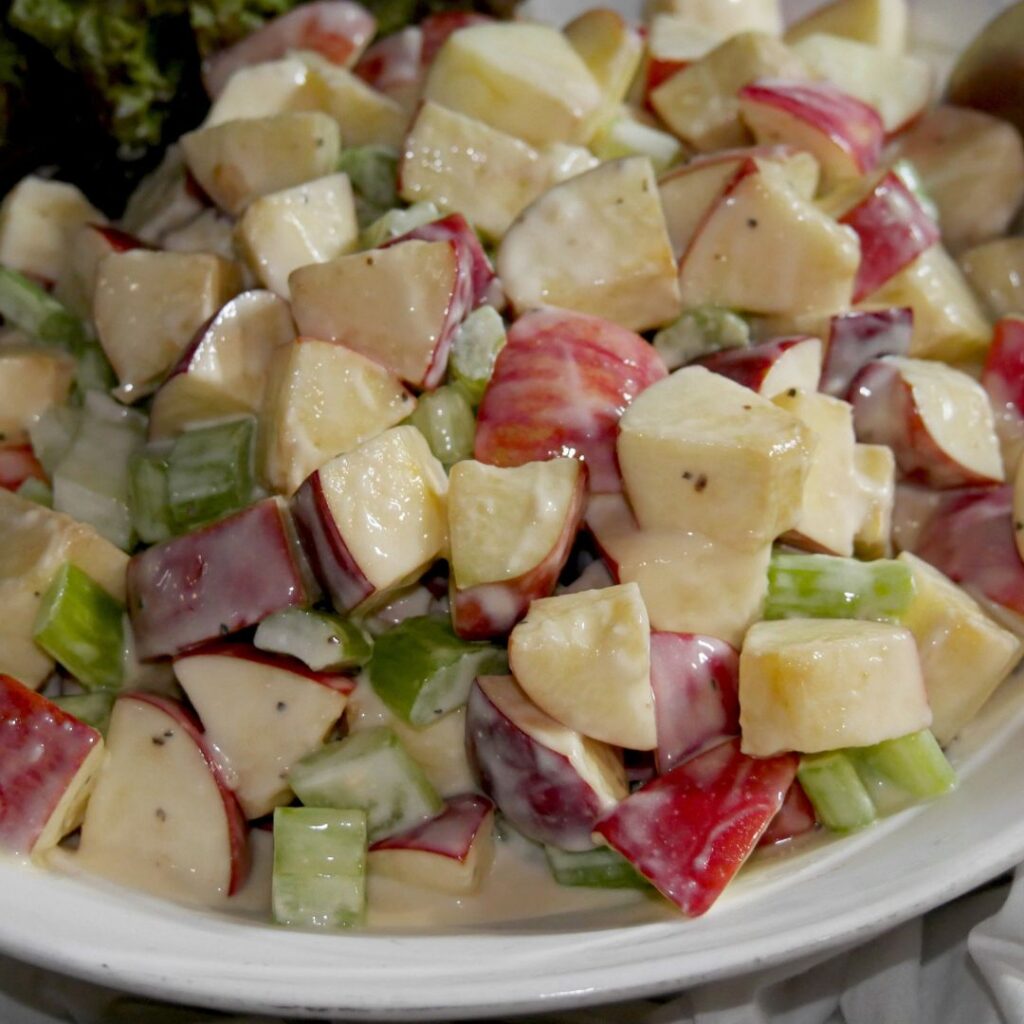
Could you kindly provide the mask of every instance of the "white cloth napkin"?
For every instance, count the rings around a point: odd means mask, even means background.
[[[520,1024],[1020,1024],[1024,1019],[1024,866],[1013,881],[985,888],[903,925],[877,939],[838,954],[807,958],[770,970],[699,987],[676,997],[519,1018]],[[0,1024],[286,1024],[266,1018],[222,1015],[141,1000],[0,957]]]

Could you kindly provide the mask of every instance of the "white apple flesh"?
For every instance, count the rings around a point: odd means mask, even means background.
[[[790,391],[816,391],[822,372],[822,344],[819,339],[810,337],[793,337],[764,342],[750,347],[726,350],[702,359],[699,364],[771,399]]]

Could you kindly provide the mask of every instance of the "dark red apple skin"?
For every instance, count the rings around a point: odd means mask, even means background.
[[[853,229],[860,239],[861,260],[854,288],[853,301],[858,303],[871,295],[925,251],[940,240],[940,233],[937,225],[897,174],[891,170],[884,173],[871,190],[840,218],[839,222]]]
[[[144,660],[177,655],[197,646],[254,625],[272,613],[293,606],[308,606],[317,595],[309,586],[299,552],[292,545],[284,510],[270,497],[210,525],[144,550],[131,558],[127,573],[128,605],[139,657]]]
[[[370,847],[371,852],[383,850],[411,850],[437,854],[461,862],[465,861],[475,838],[488,816],[494,813],[494,803],[485,796],[474,793],[467,793],[448,798],[444,809],[438,816],[407,831],[381,839]]]
[[[352,557],[333,518],[324,493],[319,469],[304,482],[294,496],[292,508],[297,532],[302,546],[316,579],[339,611],[348,611],[356,607],[372,594],[374,589]]]
[[[466,738],[469,760],[485,791],[497,807],[522,834],[536,841],[572,851],[592,849],[591,831],[604,809],[595,793],[563,755],[543,746],[503,713],[487,695],[478,680],[472,686],[467,707]]]
[[[662,59],[651,56],[647,62],[644,84],[644,107],[649,111],[654,112],[651,96],[654,90],[676,74],[687,68],[693,62],[680,60]]]
[[[420,22],[420,28],[422,32],[422,49],[420,55],[421,64],[425,69],[430,66],[440,49],[452,34],[461,29],[475,25],[491,22],[493,19],[485,15],[464,11],[442,11],[429,15]]]
[[[512,466],[564,456],[579,458],[588,466],[590,490],[596,494],[622,490],[616,452],[618,422],[625,410],[641,392],[668,374],[660,357],[641,336],[603,319],[551,308],[528,313],[516,320],[496,363],[494,373],[480,408],[475,446],[475,459],[492,465]]]
[[[224,768],[216,755],[216,751],[207,740],[200,724],[181,703],[156,694],[137,691],[122,695],[119,700],[133,700],[148,704],[162,711],[178,725],[195,743],[213,776],[223,803],[228,826],[231,863],[231,874],[228,895],[233,895],[239,891],[246,880],[250,869],[250,852],[248,842],[248,830],[243,812],[233,790]]]
[[[413,86],[420,80],[422,72],[423,34],[419,26],[409,26],[401,31],[377,40],[369,46],[353,69],[355,74],[369,85],[385,93]]]
[[[31,478],[46,481],[46,476],[44,469],[35,457],[31,444],[9,444],[0,444],[0,487],[15,492],[27,480]]]
[[[993,340],[988,352],[981,379],[981,383],[988,393],[998,418],[1005,418],[1006,413],[1016,419],[1024,420],[1024,318],[1013,316],[1001,318],[995,325]]]
[[[0,674],[0,848],[15,854],[27,855],[31,852],[72,780],[87,757],[102,740],[98,732],[13,678]]]
[[[850,386],[861,369],[870,362],[886,355],[905,356],[909,354],[913,328],[913,310],[906,307],[880,310],[847,312],[832,317],[819,391],[845,400],[850,392]]]
[[[595,835],[621,854],[688,918],[703,915],[715,902],[749,856],[780,809],[794,779],[799,761],[796,755],[788,754],[766,759],[750,758],[740,752],[740,740],[732,739],[676,767],[630,795],[596,824]]]
[[[112,252],[121,253],[141,248],[152,248],[136,236],[107,224],[90,223],[88,226],[103,238]]]
[[[746,348],[727,349],[698,360],[698,364],[755,391],[760,391],[765,379],[781,357],[794,347],[811,340],[810,336],[803,335],[769,340]]]
[[[739,657],[735,649],[723,641],[708,636],[653,631],[651,635],[651,684],[654,695],[658,742],[655,755],[658,772],[664,774],[704,750],[740,734],[738,685]]]
[[[817,827],[817,819],[812,805],[798,780],[794,780],[777,815],[772,820],[758,843],[759,847],[775,846],[810,832]]]

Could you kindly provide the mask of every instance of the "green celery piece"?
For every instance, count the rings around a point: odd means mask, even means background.
[[[551,846],[545,846],[545,853],[552,876],[559,885],[574,887],[650,889],[651,885],[629,862],[616,851],[606,847],[596,847],[592,850],[577,852],[567,852]]]
[[[466,703],[473,680],[479,675],[502,674],[508,665],[505,652],[486,643],[465,641],[454,635],[449,618],[425,616],[406,619],[377,638],[369,668],[370,681],[377,694],[395,715],[415,728],[427,726]]]
[[[507,340],[505,325],[501,315],[491,306],[485,305],[470,313],[455,333],[448,365],[449,377],[452,384],[461,390],[472,406],[479,406],[492,375],[496,361]]]
[[[798,772],[798,778],[813,806],[820,822],[831,830],[842,832],[851,831],[865,827],[873,822],[877,816],[871,797],[861,780],[851,759],[843,750],[802,756]]]
[[[473,456],[476,425],[473,409],[461,391],[455,387],[446,385],[421,395],[409,421],[414,426],[424,435],[433,454],[446,468]]]
[[[183,533],[245,507],[251,499],[253,490],[253,447],[256,423],[251,417],[184,431],[175,441],[167,460],[167,498],[169,519],[176,533]]]
[[[919,801],[931,799],[948,792],[956,786],[957,776],[931,731],[927,729],[875,745],[846,751],[879,811],[888,813]]]
[[[110,392],[116,385],[116,376],[102,348],[95,342],[88,342],[79,349],[75,379],[75,393],[81,400],[90,391]]]
[[[307,807],[280,807],[275,810],[273,823],[274,853],[272,880],[272,904],[274,920],[280,924],[301,927],[338,928],[361,924],[364,918],[366,898],[367,818],[362,810]]]
[[[344,671],[361,667],[369,661],[372,651],[372,644],[366,634],[355,624],[332,613],[290,607],[261,621],[254,636],[254,645],[260,649],[297,658],[314,671]]]
[[[118,601],[80,569],[69,562],[63,565],[43,596],[33,629],[33,638],[38,645],[60,663],[87,689],[117,690],[123,682],[125,648],[124,609]]]
[[[48,508],[53,508],[53,492],[49,484],[34,477],[28,477],[20,486],[17,491],[20,496]]]
[[[670,371],[674,370],[695,360],[725,349],[749,347],[751,341],[749,325],[743,318],[731,310],[710,306],[704,306],[687,310],[673,323],[656,334],[653,341],[654,347]]]
[[[613,118],[599,130],[589,143],[589,147],[598,159],[604,161],[634,156],[645,156],[650,159],[656,174],[660,175],[682,159],[684,149],[674,136],[642,123],[627,115],[621,115]]]
[[[426,224],[438,220],[442,214],[432,202],[418,202],[407,208],[391,209],[367,226],[360,236],[359,246],[364,250],[378,247],[389,241]]]
[[[397,151],[389,147],[378,145],[367,145],[343,149],[336,168],[348,175],[355,195],[357,219],[361,229],[367,228],[391,209],[399,205],[397,190],[397,176],[398,156]]]
[[[81,410],[67,405],[50,406],[29,428],[29,435],[34,454],[43,467],[48,476],[52,477],[56,468],[69,450],[81,426],[82,416]]]
[[[114,692],[98,690],[93,692],[63,696],[53,698],[53,702],[64,711],[97,730],[105,736],[108,728],[115,697]]]
[[[392,730],[385,727],[376,727],[352,733],[342,740],[324,746],[300,760],[289,770],[289,784],[306,807],[357,808],[366,812],[370,842],[407,830],[436,816],[443,808],[443,802],[419,766],[406,751]]]
[[[165,458],[151,453],[138,453],[132,459],[129,466],[129,490],[132,521],[139,538],[146,544],[156,544],[170,538],[174,533],[168,506],[167,462]]]
[[[769,565],[769,585],[764,614],[766,620],[793,617],[861,619],[887,621],[898,620],[912,602],[915,592],[912,571],[900,561],[881,559],[869,562],[824,555],[775,553]]]
[[[5,320],[39,341],[61,347],[75,354],[87,343],[88,336],[84,323],[40,286],[22,274],[7,268],[0,267],[0,312]]]

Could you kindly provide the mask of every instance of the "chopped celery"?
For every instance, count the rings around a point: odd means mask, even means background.
[[[76,354],[88,339],[84,323],[49,294],[44,288],[18,272],[0,266],[0,312],[6,322],[19,328],[29,335],[45,343],[56,345]]]
[[[253,463],[254,419],[247,418],[188,430],[176,439],[167,459],[167,493],[168,513],[175,532],[182,533],[241,509],[251,500],[253,489]]]
[[[674,136],[650,126],[627,114],[619,114],[602,127],[590,141],[589,147],[597,158],[603,161],[633,156],[645,156],[649,158],[655,171],[659,175],[681,159],[684,149]]]
[[[94,692],[57,697],[52,700],[58,707],[95,729],[105,736],[112,712],[115,696],[112,692],[99,690]]]
[[[877,817],[875,807],[867,790],[863,784],[851,759],[842,750],[827,753],[804,755],[801,759],[798,775],[800,783],[813,806],[820,822],[832,831],[851,831],[870,825]]]
[[[69,450],[78,432],[82,418],[81,410],[66,405],[50,406],[29,428],[29,435],[34,454],[48,475],[52,478],[54,471]]]
[[[167,461],[156,454],[140,453],[134,456],[129,465],[129,491],[133,525],[140,539],[147,544],[159,543],[170,538],[173,534],[168,505]]]
[[[470,313],[458,329],[454,337],[449,362],[449,376],[452,384],[459,388],[473,407],[479,405],[492,375],[497,358],[507,341],[506,330],[502,317],[493,307],[485,305]]]
[[[908,608],[914,596],[913,574],[903,562],[880,559],[869,562],[824,555],[775,553],[769,565],[769,586],[764,615],[767,620],[794,617],[862,619],[887,621],[898,619]]]
[[[33,629],[33,638],[38,645],[60,663],[84,686],[90,689],[118,689],[123,681],[125,645],[124,626],[124,608],[111,595],[79,568],[67,561],[61,568],[43,596]]]
[[[20,486],[17,491],[20,496],[48,508],[53,508],[53,492],[49,484],[34,477],[28,477]]]
[[[592,850],[577,852],[569,852],[550,846],[545,846],[545,854],[552,874],[558,885],[603,888],[630,888],[645,889],[650,888],[650,883],[618,852],[608,847],[596,847]]]
[[[366,890],[367,826],[365,813],[357,809],[279,808],[274,811],[274,858],[272,878],[272,903],[274,919],[279,924],[303,927],[345,927],[361,923],[365,912]]]
[[[956,774],[930,730],[924,730],[869,747],[846,750],[879,812],[888,812],[918,801],[934,798],[953,789],[957,781]]]
[[[338,161],[337,169],[348,175],[355,195],[358,222],[361,228],[367,227],[399,203],[397,191],[397,176],[398,154],[393,148],[379,145],[367,145],[343,149]]]
[[[418,202],[407,208],[396,208],[390,210],[367,226],[360,236],[360,247],[364,249],[375,248],[416,228],[439,219],[442,214],[432,202]]]
[[[313,807],[356,808],[366,811],[369,836],[371,841],[404,831],[436,816],[443,809],[443,802],[419,766],[407,752],[393,732],[384,726],[352,733],[343,740],[328,744],[305,757],[292,767],[288,776],[290,785],[303,804]]]
[[[81,399],[90,391],[109,392],[116,384],[116,376],[102,348],[96,342],[89,342],[81,346],[78,355],[75,380],[75,392]]]
[[[653,343],[655,349],[661,356],[667,367],[671,371],[695,360],[725,349],[748,347],[750,343],[750,329],[746,321],[736,313],[726,309],[710,306],[689,309],[676,321],[656,334]]]
[[[506,653],[486,643],[464,641],[454,635],[449,618],[424,616],[408,618],[377,638],[369,667],[370,681],[378,695],[395,715],[414,727],[425,727],[466,703],[473,681],[477,675],[503,673],[507,666]]]
[[[409,420],[425,437],[434,456],[447,467],[472,457],[476,425],[472,408],[460,390],[452,386],[442,386],[434,391],[422,394]]]
[[[289,608],[268,617],[259,624],[254,637],[254,646],[263,650],[296,657],[314,671],[342,671],[362,667],[370,658],[373,646],[366,634],[355,624],[331,613],[295,608]]]

